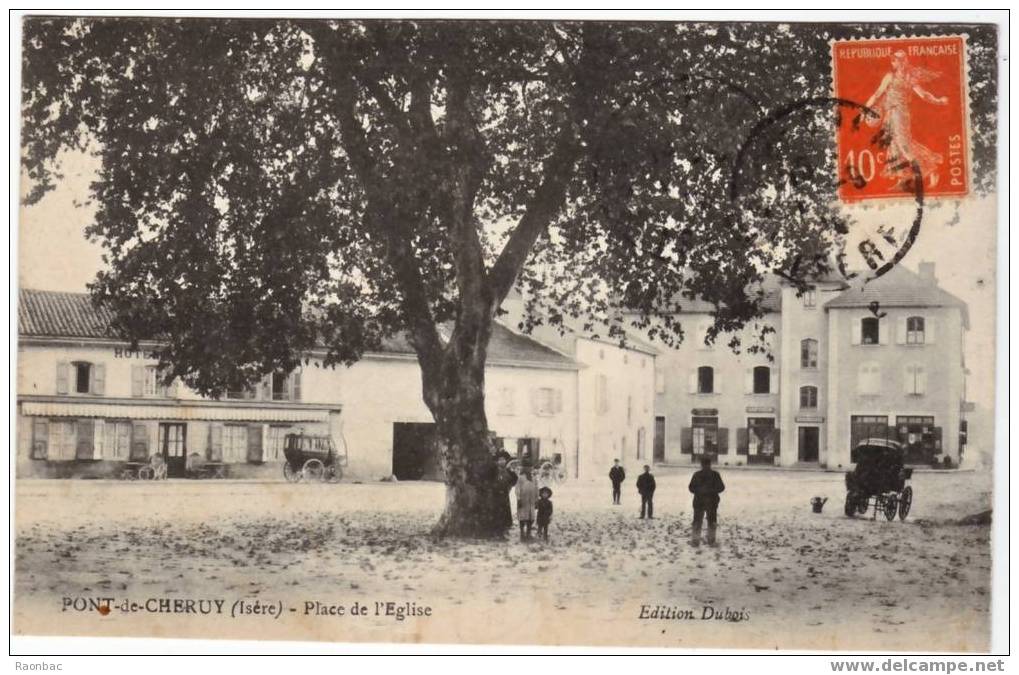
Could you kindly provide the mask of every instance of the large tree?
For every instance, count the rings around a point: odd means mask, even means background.
[[[716,331],[733,331],[761,313],[761,298],[753,289],[765,270],[782,270],[795,279],[826,270],[830,250],[850,226],[835,206],[834,127],[844,106],[824,101],[830,89],[829,38],[880,33],[876,28],[638,23],[96,19],[34,18],[24,22],[23,159],[34,202],[57,182],[62,149],[97,153],[102,167],[91,192],[98,212],[88,234],[104,244],[108,265],[91,287],[96,299],[114,310],[117,329],[130,340],[159,339],[158,355],[169,374],[212,397],[297,366],[313,348],[327,348],[326,364],[351,364],[395,332],[407,334],[421,367],[424,398],[440,433],[448,502],[436,530],[449,535],[487,535],[498,531],[490,443],[483,396],[487,345],[502,303],[515,284],[526,289],[533,313],[557,325],[568,316],[623,340],[627,320],[670,344],[682,339],[682,326],[655,313],[682,298],[700,297],[715,305]],[[993,153],[993,132],[983,128],[973,146],[977,165]],[[973,92],[977,126],[994,110],[986,92]],[[978,59],[993,58],[993,33],[977,34]]]

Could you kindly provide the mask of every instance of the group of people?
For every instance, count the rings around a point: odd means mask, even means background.
[[[525,465],[519,476],[508,468],[509,453],[500,453],[497,457],[497,480],[507,495],[514,489],[516,500],[516,520],[519,526],[521,541],[532,540],[532,531],[536,526],[537,536],[548,542],[549,536],[548,531],[553,512],[552,491],[548,486],[538,486],[529,467]],[[716,545],[717,516],[721,493],[726,489],[719,473],[711,468],[711,457],[704,456],[701,460],[701,469],[693,474],[688,487],[693,496],[693,520],[691,532],[691,545],[700,546],[704,520],[707,520],[706,544]],[[644,465],[643,472],[637,477],[636,486],[641,498],[640,519],[653,519],[656,482],[649,465]],[[609,472],[612,489],[612,505],[621,505],[622,485],[626,477],[625,471],[617,458]],[[500,521],[507,528],[512,527],[514,521],[509,498],[501,501]]]
[[[707,532],[706,541],[708,545],[716,545],[717,515],[720,499],[720,494],[726,489],[719,473],[711,468],[711,457],[704,456],[701,460],[701,469],[694,473],[689,484],[689,490],[693,495],[693,521],[691,533],[691,545],[699,546],[701,542],[701,534],[705,517],[707,521]],[[640,519],[653,519],[653,499],[656,488],[656,482],[649,465],[644,465],[643,471],[637,479],[636,486],[641,499]],[[621,487],[625,479],[625,471],[617,458],[608,474],[612,485],[612,504],[618,506],[621,502]]]
[[[507,467],[509,457],[508,453],[501,453],[497,456],[498,480],[502,488],[506,493],[515,488],[517,521],[519,525],[521,541],[532,540],[532,531],[536,524],[537,535],[545,541],[549,540],[548,529],[551,521],[553,510],[551,499],[553,492],[548,486],[538,487],[530,468],[525,466],[518,475]],[[501,518],[502,524],[508,528],[513,526],[512,510],[508,500],[502,502],[504,507]]]

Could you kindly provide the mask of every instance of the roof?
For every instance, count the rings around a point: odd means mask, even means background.
[[[106,338],[114,337],[110,328],[112,324],[112,312],[104,308],[98,308],[92,304],[91,298],[88,294],[20,289],[18,311],[18,335],[52,337]]]
[[[776,274],[765,274],[760,284],[747,288],[747,294],[753,293],[759,290],[763,292],[762,305],[763,312],[781,312],[781,299],[782,295],[781,280]],[[714,304],[700,298],[689,298],[677,293],[668,304],[667,312],[682,314],[699,314],[712,313],[716,310]],[[623,310],[629,312],[633,310]]]
[[[38,337],[119,339],[111,328],[113,315],[108,309],[94,305],[89,294],[23,289],[19,289],[18,324],[19,336]],[[517,362],[541,364],[557,367],[576,367],[575,361],[529,337],[517,334],[496,322],[488,349],[488,357],[491,362]],[[404,334],[385,339],[380,352],[386,354],[414,355],[414,351]]]
[[[576,367],[576,362],[569,357],[545,345],[533,338],[516,333],[500,323],[495,321],[488,349],[488,362],[522,362],[553,365],[560,367],[567,366]],[[381,349],[382,353],[413,355],[415,353],[408,340],[406,335],[398,335],[385,339]],[[440,334],[449,332],[440,330]]]
[[[957,307],[962,309],[964,324],[968,325],[967,305],[964,301],[940,288],[934,280],[924,278],[901,265],[896,265],[878,278],[869,280],[857,279],[850,284],[849,288],[825,303],[825,309],[860,308],[869,308],[875,303],[881,307]]]

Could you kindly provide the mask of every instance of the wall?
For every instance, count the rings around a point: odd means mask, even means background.
[[[576,342],[576,357],[582,368],[578,374],[580,410],[578,417],[578,425],[580,436],[580,478],[599,479],[606,477],[614,459],[619,459],[628,473],[635,477],[641,465],[652,463],[654,424],[654,389],[655,357],[636,350],[626,349],[590,339],[578,338]],[[599,386],[606,386],[604,405],[599,409]],[[600,378],[605,384],[599,385]]]
[[[747,417],[778,417],[780,380],[778,367],[781,362],[782,350],[780,336],[781,326],[779,314],[771,313],[749,324],[742,333],[743,353],[735,355],[727,343],[732,336],[723,334],[710,346],[702,342],[703,327],[712,321],[708,313],[683,313],[679,319],[684,331],[684,341],[676,348],[661,347],[655,364],[664,377],[664,391],[656,394],[655,413],[666,418],[665,459],[669,464],[687,464],[693,461],[693,455],[682,453],[680,429],[691,426],[691,414],[694,409],[718,409],[719,429],[726,429],[728,436],[728,453],[718,457],[719,463],[746,463],[746,457],[736,457],[737,429],[747,426]],[[772,371],[771,391],[767,394],[747,393],[747,371],[756,366],[768,366]],[[690,393],[690,379],[700,365],[714,368],[716,393],[707,394]],[[744,347],[751,343],[751,335],[757,334],[765,326],[775,329],[768,340],[769,350],[775,361],[769,361],[766,354],[748,354]],[[779,450],[784,457],[785,445]]]
[[[828,311],[829,357],[829,380],[827,462],[830,469],[849,465],[850,416],[864,414],[888,415],[890,425],[894,425],[896,415],[933,415],[936,426],[942,427],[943,451],[957,464],[959,456],[958,437],[961,401],[963,397],[962,341],[962,323],[959,309],[947,307],[911,308],[884,307],[885,317],[881,319],[883,334],[881,345],[853,344],[853,332],[860,319],[873,315],[866,309],[832,309]],[[917,315],[934,320],[933,345],[928,338],[924,345],[898,344],[897,326],[900,318]],[[923,396],[906,395],[903,385],[903,370],[906,364],[921,364],[927,372],[926,392]],[[880,365],[881,379],[879,393],[872,395],[860,394],[858,383],[859,366],[866,361]]]
[[[369,357],[347,368],[339,368],[343,394],[343,434],[352,466],[358,466],[357,474],[366,479],[378,479],[392,474],[393,424],[398,422],[433,423],[433,417],[423,401],[420,368],[414,359]],[[490,430],[498,436],[511,439],[533,437],[542,439],[542,455],[561,451],[565,460],[571,459],[576,445],[576,371],[502,366],[490,366],[486,371],[486,413]],[[561,391],[561,411],[551,415],[536,415],[532,413],[531,400],[533,389],[550,386]],[[507,389],[513,392],[514,406],[511,415],[500,407],[502,391]]]

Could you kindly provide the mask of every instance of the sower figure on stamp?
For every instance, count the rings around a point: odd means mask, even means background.
[[[655,477],[650,472],[650,465],[643,465],[644,472],[637,478],[637,488],[641,498],[641,508],[640,519],[645,518],[645,512],[647,518],[653,519],[653,497],[656,487]]]
[[[694,494],[693,501],[694,516],[691,537],[691,544],[699,547],[703,520],[706,514],[708,523],[707,540],[708,545],[716,545],[717,510],[720,502],[720,493],[726,489],[719,473],[711,469],[711,458],[705,455],[701,460],[701,469],[692,476],[689,486],[689,491]]]
[[[617,458],[609,472],[609,477],[612,484],[612,497],[614,506],[620,504],[621,486],[625,479],[625,471],[620,464]]]

